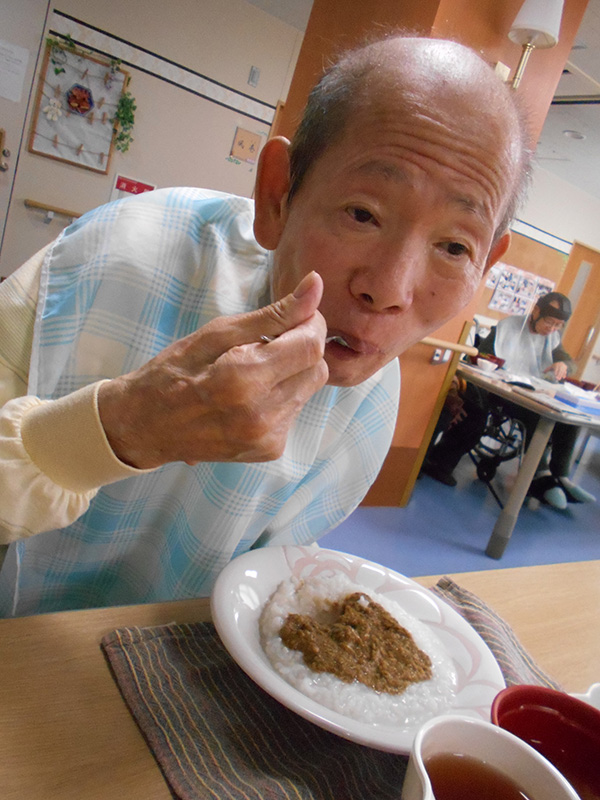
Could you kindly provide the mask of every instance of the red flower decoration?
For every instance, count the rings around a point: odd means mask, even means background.
[[[74,84],[66,93],[66,100],[67,104],[71,110],[79,114],[84,115],[88,113],[94,106],[91,90],[78,84]]]

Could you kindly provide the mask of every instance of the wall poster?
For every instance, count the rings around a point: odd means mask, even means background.
[[[494,290],[488,305],[489,309],[512,315],[528,315],[541,295],[553,291],[555,284],[550,280],[507,264],[500,263],[496,265],[493,286]]]
[[[72,46],[49,41],[47,46],[39,81],[34,114],[28,147],[30,152],[83,167],[104,174],[108,172],[113,146],[113,121],[120,98],[127,84],[129,76],[114,62],[95,57]]]

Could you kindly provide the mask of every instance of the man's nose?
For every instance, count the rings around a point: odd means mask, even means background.
[[[356,269],[350,281],[350,290],[353,296],[364,309],[379,313],[399,314],[407,310],[413,303],[415,294],[422,279],[423,265],[422,252],[420,258],[413,253],[408,252],[408,248],[396,248],[391,252],[380,254],[378,258],[373,258],[368,265]]]

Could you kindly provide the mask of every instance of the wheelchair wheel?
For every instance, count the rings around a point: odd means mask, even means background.
[[[506,419],[498,429],[498,436],[499,448],[498,455],[502,461],[507,461],[516,457],[520,457],[523,449],[524,441],[524,429],[522,424],[519,420],[513,419]]]
[[[477,464],[476,469],[478,478],[485,483],[489,483],[495,476],[497,469],[497,464],[491,459],[482,458]]]

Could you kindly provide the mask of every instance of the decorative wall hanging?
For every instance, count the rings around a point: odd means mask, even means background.
[[[130,93],[125,90],[130,80],[128,73],[122,70],[118,61],[103,60],[80,50],[69,40],[64,44],[48,39],[39,82],[34,115],[28,146],[30,152],[86,168],[103,174],[107,174],[113,147],[126,151],[131,141],[135,103]]]

